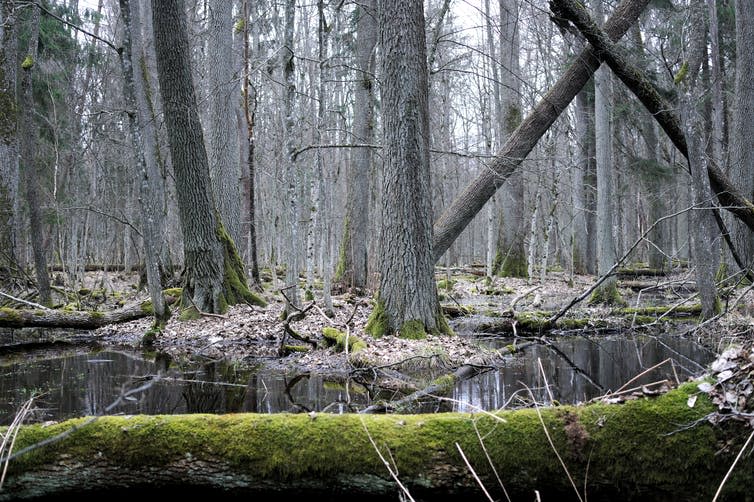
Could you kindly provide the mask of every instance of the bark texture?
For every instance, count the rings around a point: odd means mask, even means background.
[[[733,423],[717,427],[702,419],[714,409],[703,393],[690,408],[686,401],[699,391],[693,383],[656,399],[643,398],[620,405],[596,404],[578,407],[567,406],[485,414],[388,415],[258,414],[104,417],[84,426],[84,418],[51,425],[23,426],[16,441],[15,451],[80,426],[61,442],[53,443],[11,461],[0,500],[16,500],[41,496],[82,495],[106,492],[124,494],[137,487],[151,494],[202,493],[203,488],[218,496],[299,496],[319,500],[390,500],[403,495],[387,469],[391,468],[415,500],[486,500],[480,482],[495,500],[505,500],[504,490],[512,500],[532,500],[536,491],[542,500],[663,500],[686,501],[710,500],[750,431]],[[744,454],[721,491],[725,500],[748,500],[754,459]],[[480,478],[475,481],[460,451]]]
[[[380,279],[377,305],[367,328],[372,334],[381,335],[398,332],[405,337],[424,336],[425,331],[430,332],[441,330],[441,314],[435,285],[432,249],[431,204],[429,154],[429,129],[426,45],[425,41],[423,3],[419,1],[384,0],[381,5],[379,22],[382,53],[382,84],[381,91],[384,129],[384,164],[382,174],[382,221],[379,264]]]
[[[16,251],[19,210],[19,203],[18,125],[16,88],[17,80],[17,57],[16,8],[14,0],[1,0],[0,5],[0,23],[2,27],[2,37],[0,41],[0,250],[0,268],[16,269]]]

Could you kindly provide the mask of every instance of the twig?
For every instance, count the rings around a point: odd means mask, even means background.
[[[542,426],[547,439],[556,456],[564,470],[575,492],[579,502],[584,502],[584,501],[576,486],[574,481],[568,469],[557,450],[545,424],[538,406],[535,401],[533,394],[530,389],[528,389],[538,417]]]
[[[402,483],[398,477],[396,472],[394,472],[390,464],[385,458],[380,451],[372,437],[367,428],[363,417],[360,417],[363,427],[365,431],[370,442],[383,463],[386,467],[391,476],[396,482],[403,492],[408,498],[410,501],[415,502],[409,491]]]
[[[2,474],[0,476],[0,492],[2,489],[10,460],[10,455],[13,449],[17,435],[35,397],[33,396],[27,400],[18,412],[3,436],[2,444],[0,444],[0,455],[4,452],[7,446],[8,457],[4,462]],[[10,445],[8,443],[10,437]]]
[[[5,293],[0,292],[0,296],[4,297],[17,302],[28,305],[38,309],[47,310],[52,310],[47,307],[43,305],[25,300],[21,299]]]
[[[468,460],[458,442],[455,443],[455,444],[464,462],[486,496],[490,502],[494,502],[494,499],[490,495],[486,489],[484,485],[471,465]]]
[[[646,374],[663,365],[667,363],[672,361],[670,357],[664,360],[647,369],[635,376],[614,392],[619,393],[632,383]]]
[[[712,502],[716,502],[721,492],[723,487],[740,459],[743,453],[747,448],[750,443],[754,437],[754,431],[752,431],[745,443],[739,452],[737,456],[724,477],[716,492]]]
[[[482,449],[489,464],[499,484],[502,489],[506,499],[508,502],[512,502],[510,497],[507,492],[503,483],[487,450],[482,437],[478,430],[476,422],[473,422],[474,429],[477,436]]]

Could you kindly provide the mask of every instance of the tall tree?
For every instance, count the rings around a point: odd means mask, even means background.
[[[405,338],[424,337],[427,332],[443,332],[449,329],[440,310],[435,281],[432,242],[429,153],[428,79],[423,4],[422,0],[382,0],[379,9],[379,25],[382,55],[381,63],[383,76],[381,90],[383,122],[382,221],[380,236],[379,267],[380,278],[377,304],[365,329],[374,336],[396,333]]]
[[[207,44],[209,97],[209,141],[208,150],[213,193],[220,216],[224,225],[234,242],[241,244],[241,207],[239,149],[236,114],[239,105],[233,65],[233,31],[232,12],[233,2],[229,0],[209,0],[208,5],[208,40]]]
[[[155,145],[147,146],[144,136],[149,133],[144,130],[142,117],[147,116],[147,111],[138,109],[144,107],[143,82],[139,74],[139,63],[144,61],[140,56],[140,29],[138,0],[131,4],[130,0],[118,0],[123,23],[123,48],[119,53],[124,81],[124,91],[133,151],[135,167],[141,178],[139,203],[141,218],[141,225],[145,251],[144,256],[146,276],[155,319],[155,328],[161,329],[169,317],[169,312],[163,295],[160,268],[160,245],[163,229],[159,225],[160,202],[155,195],[160,179],[150,175],[146,159],[147,151]]]
[[[604,63],[595,73],[594,79],[595,87],[595,129],[595,140],[597,187],[596,239],[597,243],[597,271],[599,275],[607,274],[615,264],[617,259],[615,247],[613,218],[614,202],[614,184],[613,133],[611,121],[611,112],[613,96],[611,75],[608,66]],[[610,276],[595,290],[591,300],[596,302],[613,303],[620,301],[616,276]],[[595,7],[595,19],[600,23],[604,20],[603,0],[592,0]]]
[[[371,148],[356,148],[352,153],[352,161],[348,167],[348,176],[345,224],[340,247],[339,257],[335,278],[342,286],[361,289],[366,287],[368,271],[367,249],[370,205],[369,188],[373,162],[373,153]],[[353,139],[355,143],[369,144],[373,143],[374,135],[375,61],[374,51],[378,37],[377,13],[375,9],[375,0],[366,0],[359,3],[357,8],[356,73],[356,81],[354,91]]]
[[[192,80],[187,23],[183,0],[152,0],[153,27],[160,89],[175,178],[179,213],[184,244],[184,262],[182,306],[195,308],[205,312],[223,312],[228,305],[243,301],[264,304],[263,300],[249,291],[243,265],[232,240],[223,227],[213,201],[210,184],[209,165]]]
[[[37,48],[39,37],[40,8],[35,4],[30,10],[28,47],[21,67],[23,71],[20,90],[21,96],[20,135],[20,148],[21,168],[24,174],[24,179],[26,186],[26,197],[29,211],[30,233],[34,262],[34,267],[41,304],[47,305],[51,304],[51,294],[50,283],[44,244],[39,188],[40,173],[38,169],[37,152],[37,140],[38,136],[34,120],[35,106],[33,92],[33,72],[37,57]]]
[[[518,0],[499,0],[500,16],[500,58],[501,70],[499,87],[501,91],[500,108],[497,112],[501,134],[500,145],[512,134],[521,122],[522,112],[520,88],[519,49],[519,36],[520,24]],[[503,187],[502,206],[496,263],[496,271],[499,275],[514,277],[527,277],[529,265],[525,248],[526,226],[524,216],[524,180],[523,171],[519,170],[510,176]]]
[[[751,143],[754,136],[754,75],[751,70],[754,66],[754,2],[746,0],[735,0],[736,26],[736,56],[735,89],[733,103],[733,113],[730,157],[732,177],[743,194],[750,200],[754,200],[754,148]],[[735,222],[732,230],[736,248],[746,267],[751,268],[754,263],[754,243],[752,237],[752,231],[740,222]]]
[[[707,57],[707,25],[703,4],[691,2],[689,18],[690,22],[689,39],[687,43],[688,50],[685,61],[675,80],[682,86],[681,110],[682,122],[685,127],[685,137],[688,148],[688,159],[692,180],[691,184],[692,198],[696,210],[692,212],[692,229],[691,233],[697,285],[702,306],[702,318],[709,318],[715,315],[720,308],[715,280],[720,258],[719,234],[713,213],[712,194],[707,174],[709,161],[705,146],[709,139],[706,135],[705,120],[703,112],[705,88],[701,73],[703,62]]]
[[[17,78],[17,49],[16,6],[14,0],[0,0],[0,7],[0,171],[0,265],[0,274],[17,267],[16,250],[19,210],[18,198],[19,183],[17,98],[16,94]]]

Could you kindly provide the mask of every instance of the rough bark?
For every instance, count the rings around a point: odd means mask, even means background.
[[[16,87],[17,81],[17,57],[16,8],[14,0],[1,0],[0,5],[0,24],[2,28],[2,35],[0,39],[0,251],[0,267],[7,270],[14,270],[17,266],[16,252],[19,210],[18,124]]]
[[[752,70],[754,66],[754,2],[743,0],[737,0],[735,4],[736,10],[736,56],[735,89],[733,103],[733,127],[731,131],[730,168],[731,177],[744,197],[752,201],[754,197],[754,149],[751,142],[754,137],[754,74]],[[746,266],[751,268],[754,261],[754,245],[750,228],[745,228],[738,221],[731,227],[735,246]]]
[[[192,307],[200,311],[215,313],[223,312],[228,305],[243,301],[261,304],[266,303],[248,290],[244,269],[232,240],[222,226],[211,195],[209,168],[192,80],[186,15],[182,0],[152,1],[152,9],[159,82],[173,166],[184,247],[183,307]]]
[[[480,484],[497,500],[503,499],[503,490],[513,500],[531,500],[535,493],[543,500],[711,500],[749,432],[739,421],[716,426],[702,419],[714,409],[705,395],[699,395],[692,408],[686,403],[699,391],[691,384],[657,398],[642,398],[622,404],[596,404],[474,414],[399,415],[259,414],[103,417],[91,423],[78,419],[56,424],[22,426],[16,440],[15,451],[74,429],[62,441],[54,442],[11,461],[0,500],[66,495],[81,496],[108,493],[126,495],[137,488],[151,496],[208,493],[229,496],[287,496],[334,500],[384,500],[402,496],[396,478],[416,500],[483,500]],[[721,491],[726,500],[744,500],[749,497],[754,459],[744,454]],[[470,473],[469,464],[479,480]]]
[[[139,203],[141,217],[147,285],[153,307],[156,325],[161,326],[167,321],[169,314],[162,292],[159,246],[164,228],[158,227],[157,215],[160,209],[154,205],[158,202],[150,185],[160,180],[150,179],[145,158],[147,148],[142,136],[141,115],[137,109],[136,82],[139,78],[136,62],[139,62],[133,55],[139,53],[140,45],[133,42],[139,38],[134,38],[139,26],[138,0],[132,5],[129,0],[120,0],[119,4],[123,25],[123,48],[119,53],[120,62],[124,80],[124,94],[133,149],[134,171],[140,174],[141,179]]]
[[[501,66],[500,79],[501,95],[500,104],[501,108],[498,112],[499,129],[502,133],[500,144],[511,136],[521,121],[522,111],[520,86],[521,78],[519,66],[519,37],[520,25],[518,0],[499,0],[500,18],[501,47],[500,62]],[[525,247],[526,227],[524,215],[525,202],[524,197],[524,179],[523,172],[519,170],[510,175],[503,187],[502,200],[502,212],[499,226],[497,271],[499,275],[513,277],[527,277],[529,266]]]
[[[523,160],[531,151],[542,136],[583,87],[600,64],[596,50],[590,47],[580,53],[574,62],[517,128],[488,167],[460,193],[434,224],[434,261],[437,262],[453,242],[503,183],[520,165]],[[623,0],[605,24],[604,30],[614,42],[623,36],[636,20],[650,0]]]
[[[236,115],[236,111],[239,105],[235,78],[233,73],[232,14],[233,1],[228,0],[211,0],[208,4],[208,59],[208,84],[210,88],[209,105],[208,152],[213,195],[222,223],[235,243],[241,243],[241,197],[239,181],[241,177]]]
[[[688,151],[684,130],[673,106],[664,99],[652,83],[618,51],[613,43],[614,39],[606,29],[600,30],[583,7],[573,0],[551,0],[550,5],[555,14],[572,22],[588,40],[598,55],[605,61],[626,86],[644,105],[663,129],[677,149],[688,159]],[[750,229],[754,231],[754,205],[746,195],[739,190],[717,165],[709,163],[707,169],[710,185],[721,206],[730,212]]]
[[[9,328],[22,328],[35,327],[73,329],[94,329],[111,324],[125,322],[153,315],[153,308],[150,299],[124,306],[120,309],[105,312],[91,311],[71,311],[51,309],[47,310],[21,310],[9,308],[0,308],[0,327]],[[175,290],[167,290],[165,304],[171,304],[177,301]]]
[[[20,127],[19,125],[20,141],[21,167],[24,174],[24,179],[26,186],[26,197],[29,214],[29,231],[33,254],[35,275],[41,303],[45,305],[51,305],[51,291],[43,234],[39,181],[41,177],[38,169],[36,156],[37,142],[37,130],[34,118],[35,110],[32,79],[33,71],[37,57],[37,48],[39,36],[39,22],[40,16],[39,9],[35,5],[31,10],[31,17],[29,23],[30,33],[27,52],[22,63],[21,96]]]
[[[368,267],[367,250],[370,200],[369,193],[370,180],[373,164],[373,153],[371,148],[355,148],[352,153],[352,161],[348,167],[347,201],[345,223],[335,280],[343,286],[361,289],[367,287]],[[375,66],[374,50],[378,39],[377,13],[375,7],[375,0],[367,0],[359,3],[358,10],[356,52],[356,81],[354,95],[353,143],[372,144],[374,140]]]
[[[612,108],[613,94],[612,79],[609,68],[603,64],[595,73],[594,78],[595,91],[594,110],[594,122],[597,188],[596,221],[597,261],[597,273],[601,276],[607,274],[615,264],[617,259],[615,241],[614,220],[615,190],[614,186],[617,173],[614,163],[613,148]],[[614,303],[620,300],[617,288],[617,277],[611,276],[604,280],[600,286],[596,288],[592,296],[592,301],[602,303]],[[601,0],[593,0],[596,18],[601,22],[604,15]]]
[[[430,187],[429,146],[428,80],[423,5],[421,1],[384,0],[380,6],[379,22],[382,54],[382,81],[381,92],[384,127],[382,185],[382,225],[380,235],[379,267],[380,277],[378,301],[366,329],[377,336],[399,332],[402,337],[423,337],[426,332],[446,331],[437,296],[432,256],[431,197]]]
[[[595,193],[596,181],[594,131],[593,81],[586,85],[576,97],[576,132],[578,144],[577,164],[573,176],[573,189],[572,202],[574,214],[573,225],[573,265],[575,273],[596,273],[596,254],[595,247],[596,239],[592,238],[596,233],[596,197]]]

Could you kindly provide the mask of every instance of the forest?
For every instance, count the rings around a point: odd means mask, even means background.
[[[93,497],[123,489],[130,494],[304,495],[325,500],[440,500],[470,496],[480,500],[750,500],[754,403],[752,329],[754,294],[754,1],[741,0],[0,0],[0,500]]]

